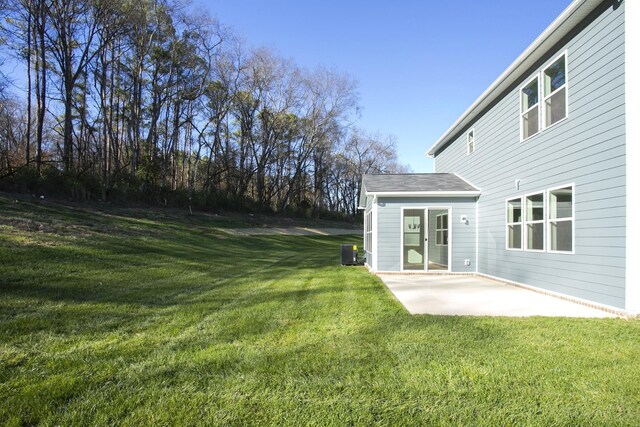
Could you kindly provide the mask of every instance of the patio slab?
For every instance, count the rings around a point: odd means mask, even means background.
[[[446,275],[391,275],[379,274],[379,276],[395,296],[411,314],[453,315],[474,316],[505,316],[516,317],[539,316],[603,318],[618,316],[607,312],[559,298],[476,276]]]

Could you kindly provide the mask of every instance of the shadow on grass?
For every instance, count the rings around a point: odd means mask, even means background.
[[[115,236],[91,236],[87,238],[75,238],[40,236],[47,244],[34,243],[27,245],[16,243],[5,236],[0,236],[0,252],[5,246],[6,264],[0,267],[0,304],[6,320],[25,313],[38,317],[38,311],[55,312],[71,312],[84,322],[72,320],[69,328],[79,332],[102,331],[102,325],[131,321],[131,312],[152,316],[158,315],[157,310],[182,310],[197,305],[213,311],[244,300],[248,304],[255,303],[247,300],[256,288],[299,274],[306,269],[311,269],[309,276],[327,266],[338,268],[339,243],[345,237],[285,236],[241,237],[233,236],[221,239],[199,233],[187,231],[175,236],[144,238],[133,237],[125,239]],[[14,325],[23,333],[47,329],[47,323],[37,320],[33,322],[19,322]],[[97,310],[74,310],[73,305],[91,305]],[[291,293],[297,298],[316,291],[306,290]],[[105,317],[104,306],[110,307],[106,312],[113,316],[113,322]],[[259,294],[255,304],[270,296]],[[283,290],[283,295],[272,296],[284,300],[288,297]],[[67,322],[70,316],[63,315]]]

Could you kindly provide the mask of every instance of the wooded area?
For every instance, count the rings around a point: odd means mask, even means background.
[[[363,173],[400,171],[393,136],[374,136],[355,126],[359,108],[356,82],[350,77],[330,69],[307,70],[267,49],[249,49],[233,32],[201,10],[175,0],[0,0],[0,47],[4,64],[2,69],[25,70],[20,77],[6,72],[0,76],[0,189],[62,195],[81,200],[113,200],[232,209],[257,209],[311,215],[332,212],[355,216],[360,177]]]

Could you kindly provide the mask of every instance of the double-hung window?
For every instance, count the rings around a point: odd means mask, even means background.
[[[539,193],[525,196],[525,237],[526,244],[525,249],[531,251],[544,251],[544,232],[545,212],[544,193]]]
[[[566,66],[566,55],[564,54],[543,70],[543,94],[544,116],[544,127],[546,128],[565,118],[567,114]]]
[[[522,198],[521,197],[513,199],[507,201],[507,249],[511,249],[522,250]]]
[[[573,254],[575,249],[575,203],[574,184],[568,184],[547,190],[506,200],[506,250],[523,250],[537,252],[562,253]]]
[[[467,134],[467,154],[470,154],[474,152],[475,146],[475,140],[474,131],[472,128]]]
[[[440,214],[436,216],[436,246],[448,246],[448,214]]]
[[[365,251],[371,253],[372,251],[372,212],[370,211],[366,214],[365,223]]]
[[[574,205],[573,200],[573,186],[567,186],[561,188],[549,190],[548,195],[548,210],[549,214],[548,227],[549,251],[554,252],[573,252],[573,233],[574,218],[573,209]]]
[[[521,104],[521,140],[524,140],[538,133],[539,129],[539,78],[536,76],[522,88],[520,94]]]
[[[548,128],[566,118],[568,109],[567,80],[567,53],[565,52],[539,72],[520,89],[520,114],[521,142]]]

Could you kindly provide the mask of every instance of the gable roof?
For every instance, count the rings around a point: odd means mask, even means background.
[[[433,157],[445,147],[449,141],[468,127],[478,115],[488,108],[498,99],[531,68],[544,57],[546,53],[566,36],[583,20],[600,5],[612,3],[601,0],[574,0],[534,41],[475,101],[427,151],[428,156]]]
[[[375,195],[388,197],[409,196],[448,197],[474,197],[480,195],[480,190],[475,187],[457,175],[450,173],[410,173],[408,174],[367,174],[363,176],[359,204],[360,208],[366,206],[366,197]]]

